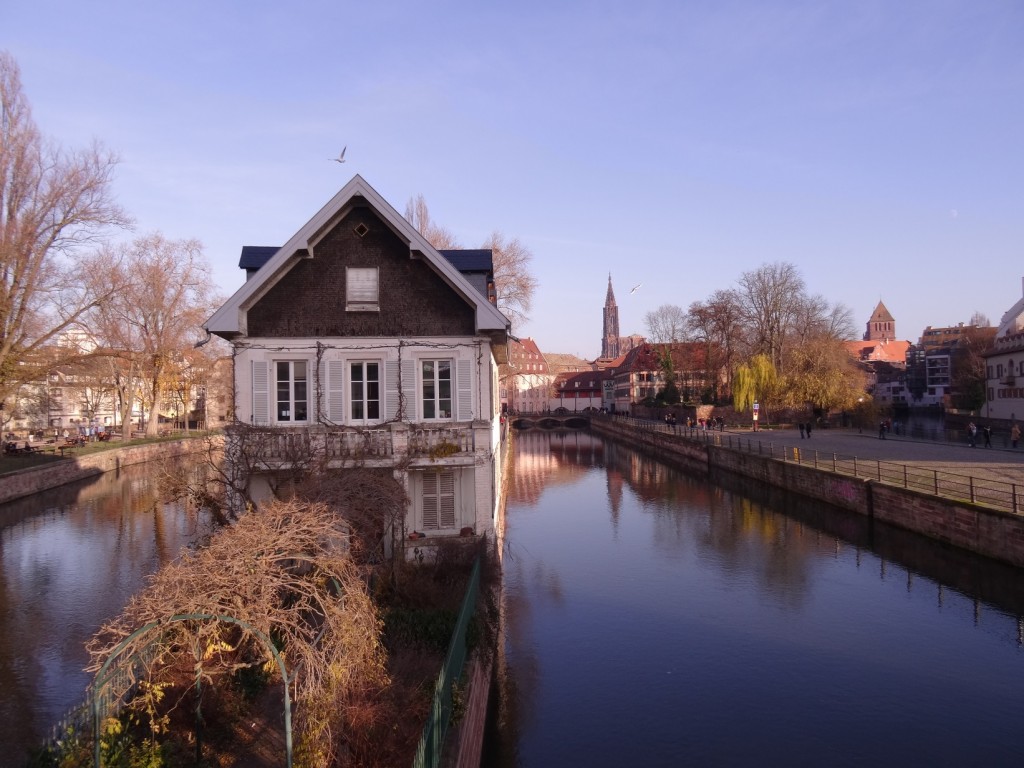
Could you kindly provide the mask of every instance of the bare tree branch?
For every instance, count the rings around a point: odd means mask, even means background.
[[[77,321],[82,314],[117,290],[112,282],[87,281],[77,259],[83,248],[96,244],[99,236],[112,227],[128,227],[129,219],[111,198],[111,180],[117,158],[97,144],[86,149],[66,152],[43,141],[21,87],[19,68],[11,55],[0,51],[0,402],[21,382],[38,377],[40,371],[32,365],[33,357],[54,337]]]
[[[532,253],[517,237],[507,241],[501,231],[494,231],[484,243],[481,248],[491,249],[493,256],[493,270],[498,307],[511,322],[513,328],[517,327],[528,320],[529,312],[538,282],[529,270],[529,263],[532,259]]]

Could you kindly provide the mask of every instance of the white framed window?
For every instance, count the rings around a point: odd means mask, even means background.
[[[278,422],[299,423],[308,421],[308,362],[302,360],[274,362],[275,390],[275,419]]]
[[[363,423],[379,421],[381,417],[380,374],[381,367],[379,361],[354,361],[349,363],[349,394],[350,420],[354,423]]]
[[[454,470],[447,470],[427,471],[422,473],[422,527],[426,530],[454,529],[456,525],[455,475]]]
[[[420,361],[422,419],[427,420],[452,419],[453,415],[452,409],[453,361],[449,359],[432,359]]]
[[[365,268],[359,267],[347,267],[346,272],[346,311],[379,311],[379,275],[378,268],[374,267]]]

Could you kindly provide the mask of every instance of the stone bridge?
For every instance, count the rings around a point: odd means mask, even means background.
[[[549,413],[517,413],[508,417],[512,427],[518,429],[524,429],[536,427],[548,429],[567,428],[577,429],[590,427],[591,413],[569,413],[565,414]]]

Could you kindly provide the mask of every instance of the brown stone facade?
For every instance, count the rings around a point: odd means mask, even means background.
[[[409,247],[367,206],[357,206],[346,209],[314,247],[314,257],[298,260],[282,278],[247,311],[249,337],[384,337],[397,338],[474,335],[476,310],[423,261],[410,257]],[[377,267],[379,271],[379,311],[345,311],[346,267]]]

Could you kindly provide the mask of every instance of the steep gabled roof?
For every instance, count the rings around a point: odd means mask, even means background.
[[[501,312],[476,290],[452,263],[429,244],[423,236],[360,176],[356,175],[283,246],[270,256],[256,274],[239,288],[207,321],[204,327],[211,333],[227,337],[246,333],[246,314],[249,308],[287,273],[297,259],[316,257],[316,247],[325,228],[349,206],[364,200],[396,235],[409,244],[410,258],[420,258],[475,310],[476,329],[480,332],[507,332],[509,321]],[[258,248],[251,254],[254,258],[265,256]]]
[[[677,372],[681,371],[702,369],[707,366],[706,350],[703,344],[695,342],[674,342],[672,343],[645,343],[631,349],[615,361],[614,368],[616,375],[630,372],[661,371],[663,355],[668,351],[671,357],[673,366]]]
[[[894,322],[894,318],[881,300],[879,302],[872,314],[869,322]]]

